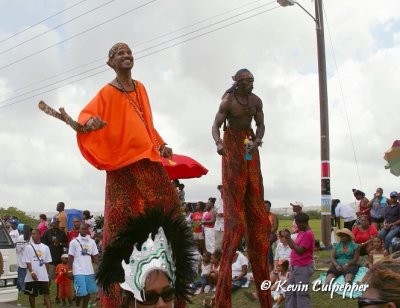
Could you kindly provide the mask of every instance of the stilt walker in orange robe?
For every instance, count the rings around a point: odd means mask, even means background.
[[[107,174],[106,184],[104,222],[103,249],[106,249],[110,241],[114,239],[118,231],[125,227],[127,221],[143,213],[145,209],[161,206],[166,210],[174,209],[176,215],[180,215],[178,197],[161,162],[161,157],[171,158],[172,149],[168,147],[154,127],[150,104],[145,87],[138,81],[132,79],[131,72],[134,62],[132,52],[128,45],[123,43],[117,43],[110,49],[107,63],[116,73],[116,78],[102,88],[98,93],[80,113],[78,122],[73,121],[63,109],[58,113],[43,103],[39,103],[39,107],[44,111],[66,122],[78,132],[77,139],[80,151],[87,161],[100,170],[106,170]],[[122,298],[120,284],[114,284],[108,293],[100,293],[101,307],[120,307]],[[174,307],[185,307],[184,303],[177,302]]]

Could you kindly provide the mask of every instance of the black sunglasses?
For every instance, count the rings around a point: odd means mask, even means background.
[[[143,302],[139,301],[141,305],[154,305],[158,302],[160,297],[162,298],[164,302],[171,302],[175,297],[175,290],[174,288],[170,288],[160,293],[150,292],[146,292],[143,290],[141,295],[144,300]]]
[[[388,303],[390,301],[387,301],[379,299],[372,299],[360,297],[359,299],[358,297],[358,308],[372,305],[379,305]]]

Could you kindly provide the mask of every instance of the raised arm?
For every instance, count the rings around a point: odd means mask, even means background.
[[[66,112],[64,108],[59,108],[59,112],[55,110],[42,101],[40,101],[38,105],[39,109],[40,109],[47,114],[52,116],[64,122],[72,128],[78,133],[86,133],[100,129],[101,129],[108,124],[99,117],[92,117],[83,125],[72,119]]]
[[[223,98],[219,107],[219,109],[215,117],[215,119],[212,128],[212,135],[216,145],[217,145],[217,153],[220,155],[225,155],[226,153],[222,140],[220,136],[220,128],[226,119],[230,108],[230,105],[229,94],[226,94]]]

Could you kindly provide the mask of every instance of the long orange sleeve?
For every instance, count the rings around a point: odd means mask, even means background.
[[[147,125],[147,128],[127,97],[123,92],[109,84],[102,88],[99,92],[80,113],[78,120],[79,124],[84,124],[93,116],[98,116],[102,119],[107,122],[107,126],[100,130],[84,134],[77,134],[77,140],[80,151],[87,161],[97,168],[108,171],[118,169],[126,166],[142,159],[149,159],[152,161],[161,162],[161,160],[158,149],[164,142],[155,129],[153,125],[152,114],[148,97],[144,86],[139,82],[137,82],[137,89],[142,111]],[[136,104],[137,102],[136,92],[128,92]]]

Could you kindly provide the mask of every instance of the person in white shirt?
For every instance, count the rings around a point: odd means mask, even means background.
[[[83,220],[82,222],[88,226],[88,231],[92,238],[94,234],[94,229],[96,224],[95,220],[91,214],[89,210],[84,210],[82,214],[83,214]]]
[[[25,294],[29,295],[30,306],[35,308],[35,299],[39,294],[43,295],[46,307],[51,307],[49,291],[49,278],[48,273],[49,263],[52,262],[50,251],[48,246],[40,242],[40,231],[37,229],[32,229],[32,243],[28,244],[25,249],[23,258],[23,262],[25,262],[27,267],[27,271],[25,279]]]
[[[224,231],[224,212],[223,208],[222,189],[222,185],[218,185],[217,188],[220,192],[220,196],[216,201],[214,206],[216,213],[216,219],[214,227],[215,237],[215,250],[221,250],[222,248],[223,237]]]
[[[292,250],[289,246],[287,240],[282,234],[283,229],[280,231],[279,232],[279,240],[275,251],[274,260],[274,272],[276,272],[278,261],[283,259],[288,260],[290,266],[290,258],[291,250]],[[290,231],[286,230],[286,231],[290,233]]]
[[[355,209],[351,206],[340,202],[336,207],[335,211],[335,215],[337,219],[338,224],[338,228],[340,228],[340,218],[341,216],[344,220],[344,228],[346,228],[350,230],[352,230],[353,226],[357,219],[357,217]]]
[[[12,219],[11,221],[10,219],[11,231],[9,233],[12,240],[14,244],[17,242],[19,235],[19,233],[17,229],[19,223],[17,219]]]
[[[207,284],[207,276],[211,271],[211,253],[207,252],[205,252],[202,257],[201,266],[201,271],[200,278],[199,280],[194,282],[192,285],[193,288],[197,289],[195,293],[196,295],[205,292],[205,288]]]
[[[69,268],[68,274],[74,278],[74,289],[76,290],[77,302],[77,308],[79,303],[82,299],[82,307],[87,307],[90,299],[90,293],[97,293],[97,287],[94,275],[92,260],[98,265],[98,250],[95,241],[88,235],[88,226],[83,222],[80,227],[80,232],[79,236],[70,242],[68,254],[69,256],[68,260]]]
[[[233,291],[238,289],[244,285],[247,281],[248,260],[241,252],[237,251],[236,252],[233,259],[232,267],[232,289]]]
[[[17,228],[18,232],[19,232],[19,236],[16,243],[16,252],[18,269],[17,274],[18,275],[17,280],[17,287],[20,292],[23,292],[25,289],[25,282],[24,282],[26,275],[27,269],[26,264],[23,260],[24,253],[25,249],[29,242],[25,240],[24,231],[24,224],[19,224]]]

